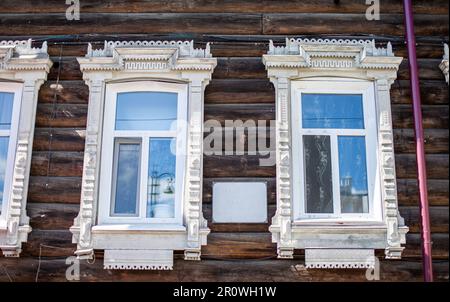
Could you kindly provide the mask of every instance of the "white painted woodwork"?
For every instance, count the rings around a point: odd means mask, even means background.
[[[15,93],[12,125],[10,136],[11,143],[8,153],[8,166],[6,170],[5,189],[6,193],[0,218],[0,247],[5,257],[20,257],[22,243],[27,241],[28,233],[30,233],[29,218],[26,213],[26,207],[34,132],[38,94],[40,87],[46,79],[52,64],[47,51],[47,45],[45,41],[41,48],[32,48],[32,39],[25,41],[0,41],[0,91],[6,91]]]
[[[278,257],[284,259],[292,259],[294,249],[337,249],[327,254],[328,260],[323,260],[324,264],[338,258],[338,254],[345,253],[347,249],[384,249],[386,259],[400,259],[404,248],[405,234],[409,231],[398,211],[397,192],[390,95],[390,87],[395,80],[402,58],[394,56],[390,43],[386,48],[376,48],[375,41],[360,40],[286,39],[286,45],[277,47],[271,42],[268,53],[262,57],[269,77],[276,90],[276,116],[277,202],[277,209],[270,228],[273,242],[277,244]],[[376,121],[376,150],[378,159],[376,163],[377,177],[375,181],[379,183],[380,193],[375,195],[375,203],[382,208],[375,210],[382,214],[380,219],[318,219],[294,219],[301,205],[298,188],[292,188],[298,185],[298,177],[294,169],[294,161],[293,152],[298,152],[294,138],[292,104],[296,86],[299,81],[323,80],[331,78],[340,81],[359,81],[372,83],[374,90],[374,108],[372,114]],[[345,83],[337,85],[332,89],[346,89]]]
[[[206,240],[209,230],[202,213],[203,151],[203,121],[204,91],[211,78],[212,73],[218,61],[211,57],[209,45],[204,49],[195,49],[193,41],[105,41],[104,49],[94,50],[90,44],[86,57],[78,58],[84,79],[89,87],[90,91],[82,185],[80,212],[71,228],[73,235],[73,242],[78,244],[76,254],[81,258],[92,258],[94,249],[117,250],[134,248],[152,255],[152,250],[184,250],[186,260],[200,260],[201,246],[206,244]],[[128,224],[117,223],[124,228],[108,229],[108,225],[98,225],[100,171],[102,159],[103,139],[106,86],[115,83],[136,83],[141,81],[182,84],[186,85],[187,99],[186,148],[182,198],[182,229],[168,230],[166,223],[154,224],[151,228],[143,227],[141,223],[135,228],[130,228]],[[131,266],[135,269],[157,269],[166,265],[165,261],[159,265],[149,258],[147,263]],[[126,265],[126,253],[120,256],[123,265]],[[130,264],[135,258],[130,251]]]

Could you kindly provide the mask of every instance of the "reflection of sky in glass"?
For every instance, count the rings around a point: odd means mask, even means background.
[[[130,93],[119,93],[117,98],[116,115],[116,130],[170,130],[172,124],[177,118],[177,93],[157,92],[132,92]]]
[[[341,194],[342,212],[358,213],[367,212],[367,208],[368,192],[368,183],[367,176],[366,155],[365,138],[356,136],[338,136],[339,160],[340,182]]]
[[[148,193],[148,210],[147,217],[162,218],[174,218],[175,191],[175,179],[176,157],[171,150],[171,144],[175,144],[176,140],[171,138],[151,138],[149,145],[149,164]]]
[[[345,129],[364,129],[364,121],[363,112],[362,95],[326,94],[302,94],[302,114],[303,128],[314,128],[318,129],[322,128]]]
[[[117,168],[114,214],[137,214],[138,187],[139,177],[140,153],[140,143],[122,143],[118,145],[119,150]]]
[[[1,206],[3,202],[4,187],[5,175],[8,147],[9,142],[9,138],[7,137],[0,137],[0,214],[1,212]]]
[[[11,123],[14,94],[12,93],[8,93],[0,92],[0,130],[10,129]]]

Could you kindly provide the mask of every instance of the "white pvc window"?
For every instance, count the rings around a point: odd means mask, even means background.
[[[22,84],[16,83],[10,83],[2,82],[0,85],[0,225],[2,221],[6,221],[7,213],[7,205],[11,192],[13,169],[15,158],[15,150],[17,138],[18,120],[19,116],[22,90]]]
[[[186,141],[187,85],[145,81],[127,83],[107,84],[104,117],[100,186],[99,223],[136,224],[161,223],[182,224],[182,207]]]
[[[312,79],[293,82],[292,88],[293,138],[294,215],[296,220],[329,221],[381,221],[381,210],[380,185],[377,181],[378,166],[377,153],[377,126],[374,87],[372,82],[353,80],[319,79]]]

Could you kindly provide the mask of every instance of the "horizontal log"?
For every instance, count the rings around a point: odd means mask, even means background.
[[[237,137],[237,129],[229,128],[222,128],[222,131],[218,133],[219,130],[212,128],[205,128],[205,132],[204,137],[209,141],[209,136],[214,134],[215,140],[205,145],[205,148],[210,148],[214,147],[216,143],[220,143],[220,138],[222,138],[222,151],[232,147],[232,150],[236,150],[238,144],[243,145],[245,150],[249,150],[249,142],[255,144],[256,150],[260,150],[259,143],[260,145],[259,133],[266,133],[265,141],[260,142],[266,144],[260,149],[263,151],[275,151],[276,145],[276,140],[275,136],[276,132],[274,127],[268,128],[245,127],[245,129],[240,128],[240,131],[244,132]],[[448,130],[440,129],[425,129],[424,133],[425,151],[428,154],[449,154],[449,134]],[[413,129],[394,129],[394,136],[395,150],[397,154],[411,153],[411,154],[416,152],[415,141],[415,134]],[[232,141],[233,145],[230,145]]]
[[[215,120],[224,125],[225,120],[244,120],[242,121],[250,120],[257,121],[262,120],[269,121],[275,119],[275,104],[207,104],[204,109],[205,113],[205,120]],[[449,124],[448,106],[440,105],[422,105],[423,119],[423,124],[424,128],[447,129]],[[409,105],[392,105],[392,116],[394,128],[414,128],[414,122],[412,112],[412,107]]]
[[[265,79],[213,79],[207,87],[205,93],[205,104],[262,103],[275,103],[275,96],[274,87],[267,78]],[[82,80],[76,81],[59,81],[60,90],[56,90],[56,103],[88,104],[89,93],[88,88]],[[448,85],[443,81],[429,81],[425,80],[420,82],[423,105],[443,105],[448,104]],[[392,85],[391,94],[392,104],[411,104],[410,89],[409,81],[405,80],[398,80]],[[55,81],[46,81],[40,90],[39,99],[39,103],[55,103],[55,97]]]
[[[210,178],[231,177],[275,177],[275,166],[262,166],[259,160],[270,156],[246,155],[209,155],[204,157],[204,177]],[[429,179],[448,179],[448,170],[449,162],[448,155],[434,154],[426,155],[427,165],[427,171]],[[416,162],[414,154],[398,154],[396,157],[396,164],[397,178],[416,178]]]
[[[336,270],[322,269],[314,269],[305,270],[299,265],[303,264],[303,260],[269,260],[261,261],[243,260],[239,261],[231,260],[219,260],[185,261],[180,259],[174,260],[174,270],[167,271],[115,270],[103,270],[103,261],[100,259],[90,264],[85,261],[81,262],[80,273],[81,271],[80,281],[86,282],[101,281],[124,281],[147,282],[151,281],[162,282],[262,282],[308,282],[312,281],[331,282],[356,281],[367,282],[366,270],[340,269]],[[3,269],[0,273],[0,282],[57,282],[67,282],[66,273],[68,266],[65,259],[40,259],[20,257],[22,258],[0,258],[0,263]],[[380,261],[380,281],[384,282],[389,281],[419,282],[423,280],[421,260],[407,260],[403,261]],[[448,282],[448,261],[434,261],[433,266],[436,281]],[[125,298],[130,294],[127,290],[116,291],[116,295],[121,295]],[[403,296],[409,296],[406,291]]]
[[[271,257],[276,257],[276,244],[272,243],[271,238],[271,234],[267,232],[253,233],[222,233],[212,232],[208,237],[208,245],[202,248],[202,255],[206,258],[211,258],[228,259],[232,258],[239,259],[259,259]],[[68,229],[62,230],[39,230],[35,229],[30,235],[27,243],[24,244],[24,256],[38,257],[40,255],[43,257],[59,257],[70,256],[75,247],[71,242],[71,233]],[[439,233],[432,234],[433,248],[433,257],[436,259],[448,259],[448,254],[449,234]],[[404,258],[413,258],[420,257],[421,249],[421,243],[420,234],[414,233],[407,233],[406,246],[404,253]],[[45,245],[47,248],[40,248]]]
[[[89,90],[87,85],[83,81],[79,80],[77,81],[59,81],[57,86],[55,81],[47,81],[41,86],[38,100],[39,104],[57,103],[68,104],[87,104],[89,97]]]
[[[31,176],[29,182],[28,203],[50,203],[73,204],[79,204],[81,196],[81,177],[49,177]]]
[[[87,115],[88,106],[84,104],[38,104],[37,108],[36,119],[36,127],[54,127],[77,128],[82,128],[86,127]]]
[[[419,59],[417,60],[419,71],[419,79],[426,80],[432,80],[445,81],[445,78],[439,67],[440,63],[442,62],[442,58],[438,59]],[[409,63],[408,59],[404,59],[401,64],[398,74],[398,79],[401,80],[410,79]]]
[[[205,103],[212,104],[257,103],[275,103],[275,93],[273,85],[266,79],[213,79],[207,87],[205,94]],[[443,105],[448,104],[449,91],[448,86],[443,80],[438,81],[426,80],[422,80],[420,83],[422,102],[425,105]],[[410,85],[408,80],[398,80],[392,85],[391,94],[392,104],[411,104],[410,89]]]
[[[82,13],[134,13],[138,12],[179,13],[219,13],[223,12],[232,13],[297,13],[360,13],[365,12],[368,6],[362,2],[349,0],[341,1],[337,4],[324,0],[307,1],[297,0],[235,0],[219,1],[197,0],[173,0],[169,2],[162,0],[135,0],[131,2],[124,2],[120,0],[111,0],[105,1],[95,0],[91,0],[87,2],[80,2],[80,8]],[[63,2],[56,0],[28,0],[22,1],[19,6],[14,0],[3,0],[0,4],[0,11],[4,13],[65,13],[68,6]],[[443,0],[421,0],[413,2],[414,13],[441,14],[446,14],[448,11],[448,3]],[[380,8],[382,13],[403,13],[403,8],[400,1],[385,2]]]
[[[439,259],[444,260],[448,260],[449,256],[449,250],[448,252],[449,242],[449,234],[436,233],[431,235],[432,247],[432,251],[433,259],[437,260]],[[408,258],[412,258],[421,259],[422,257],[422,249],[421,251],[422,242],[420,234],[407,234],[407,242],[406,247],[404,251],[404,257]]]
[[[425,129],[424,131],[425,153],[430,154],[449,153],[449,131],[442,129]],[[397,154],[402,153],[416,153],[415,136],[414,130],[410,129],[394,129],[394,136],[395,150]]]
[[[48,75],[48,80],[52,81],[56,81],[59,79],[60,81],[73,80],[82,80],[83,76],[78,62],[76,57],[60,57],[62,58],[55,57],[51,57],[53,64]]]
[[[449,206],[449,185],[448,180],[444,179],[445,180],[428,179],[428,198],[430,205],[435,206]],[[416,206],[419,204],[418,197],[418,188],[417,179],[397,179],[397,185],[399,204],[405,206]]]
[[[275,166],[260,166],[260,158],[268,158],[270,156],[264,157],[245,155],[241,156],[231,155],[211,155],[209,156],[204,156],[203,166],[204,172],[204,177],[211,178],[234,177],[275,177],[276,169],[275,171]]]
[[[238,177],[234,178],[203,178],[203,203],[207,204],[212,202],[212,186],[214,182],[229,181],[233,181],[237,182],[242,181],[262,181],[267,182],[268,198],[268,204],[276,204],[276,181],[275,177],[269,178],[247,178]],[[409,207],[418,205],[418,200],[417,179],[397,179],[397,185],[399,204],[401,206]],[[431,206],[449,206],[449,188],[447,180],[428,179],[428,188],[429,202]]]
[[[449,207],[429,207],[430,214],[431,226],[431,232],[436,233],[449,233]],[[410,229],[410,233],[420,233],[420,224],[421,220],[420,211],[417,206],[413,207],[408,207],[400,206],[399,209],[401,216],[405,219],[405,223]]]
[[[28,241],[23,244],[23,250],[20,257],[68,257],[73,255],[76,249],[76,245],[71,243],[72,241],[72,236],[71,232],[67,229],[63,230],[43,230],[35,229],[28,235]]]
[[[76,204],[46,203],[30,203],[30,201],[27,205],[27,214],[30,218],[30,224],[33,230],[59,230],[63,229],[68,230],[73,224],[73,219],[77,216],[80,209],[80,206]]]
[[[233,104],[262,103],[275,103],[275,93],[274,88],[268,79],[241,79],[237,80],[233,79],[213,79],[207,87],[205,91],[205,104]]]
[[[110,34],[135,33],[147,34],[151,33],[158,34],[173,33],[177,32],[184,33],[213,34],[237,34],[241,35],[258,34],[262,33],[261,15],[257,14],[233,14],[229,13],[205,14],[176,14],[142,13],[133,14],[123,13],[114,14],[106,13],[83,13],[83,17],[76,21],[67,20],[65,14],[55,13],[43,13],[39,14],[2,14],[0,21],[0,35],[39,35],[43,33],[49,35],[72,34]]]
[[[448,86],[443,79],[435,81],[431,80],[420,80],[421,98],[422,104],[427,105],[444,105],[448,104],[449,96],[449,91]],[[391,87],[391,100],[393,104],[412,104],[411,95],[410,80],[397,80]]]
[[[403,14],[384,14],[380,16],[381,20],[375,27],[372,21],[367,20],[365,14],[315,14],[299,13],[297,14],[268,14],[263,16],[263,33],[270,35],[279,35],[283,34],[288,35],[301,35],[327,33],[334,32],[342,34],[357,34],[370,27],[370,34],[391,35],[395,35],[399,36],[404,35]],[[447,14],[443,15],[427,15],[415,14],[416,35],[433,36],[444,36],[448,35],[449,24]]]
[[[448,112],[449,108],[448,106],[440,105],[441,106],[433,105],[434,106],[423,105],[422,108],[423,118],[422,122],[424,128],[428,128],[447,129],[449,124],[449,116]],[[414,128],[414,122],[412,112],[412,106],[406,105],[393,105],[392,108],[392,116],[394,128]]]
[[[74,177],[82,177],[84,154],[81,152],[63,152],[57,151],[55,152],[34,152],[33,154],[31,168],[31,176],[43,176]]]
[[[448,155],[435,154],[426,155],[427,174],[428,178],[433,179],[448,179],[449,167],[449,159]],[[416,159],[415,155],[411,154],[396,155],[396,166],[397,178],[416,178]]]
[[[86,132],[85,129],[77,129],[71,128],[67,129],[59,128],[35,128],[33,151],[50,151],[48,150],[56,151],[79,151],[83,152],[85,147],[85,136]]]

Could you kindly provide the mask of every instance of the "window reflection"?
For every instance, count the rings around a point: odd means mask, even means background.
[[[339,160],[340,182],[341,209],[342,213],[369,213],[368,185],[367,178],[365,137],[347,136],[338,136]]]
[[[148,187],[147,210],[147,217],[152,218],[175,218],[175,185],[176,163],[176,156],[174,151],[170,148],[175,145],[176,140],[171,138],[150,138]]]
[[[3,202],[5,177],[6,168],[7,160],[7,155],[9,142],[9,138],[7,137],[0,137],[0,213],[1,215],[2,206]]]
[[[0,130],[7,130],[11,128],[12,113],[13,105],[14,94],[12,93],[8,93],[0,92]]]
[[[139,183],[139,172],[141,147],[140,143],[122,142],[118,139],[116,142],[116,152],[117,164],[115,176],[116,180],[115,195],[114,214],[119,215],[137,215],[138,211]]]
[[[362,95],[318,94],[302,94],[302,116],[303,128],[309,128],[320,129],[324,128],[343,129],[364,129],[364,119],[363,110]]]
[[[132,92],[130,93],[119,93],[117,97],[116,114],[116,130],[170,130],[173,122],[177,120],[177,93],[155,92]]]

